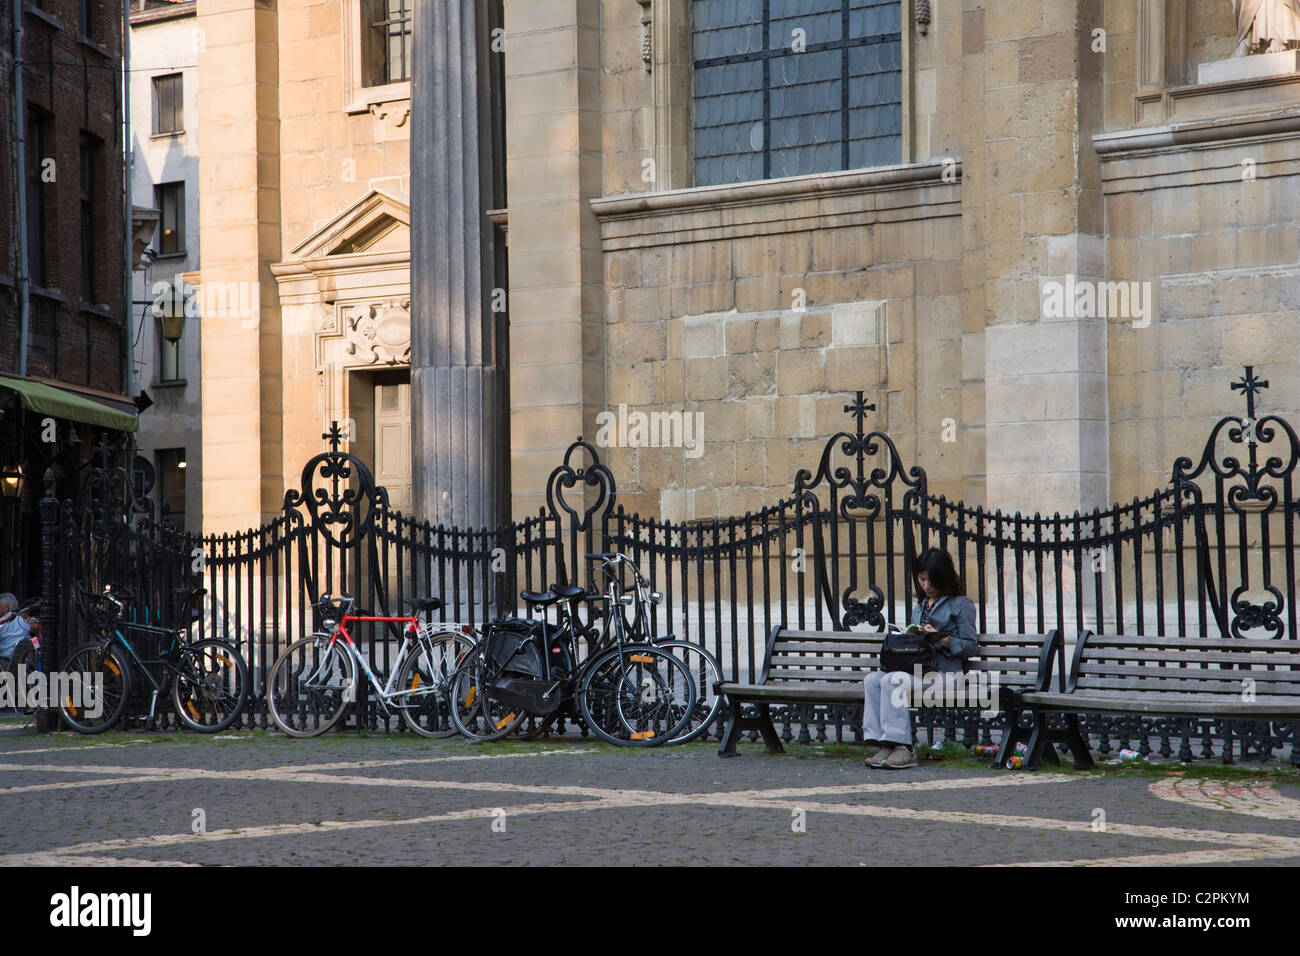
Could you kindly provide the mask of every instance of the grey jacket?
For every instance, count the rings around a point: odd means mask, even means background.
[[[937,630],[945,632],[950,636],[948,648],[939,651],[939,672],[961,672],[963,668],[962,661],[978,654],[977,621],[975,606],[969,598],[964,596],[945,596],[938,599],[931,610],[928,622]],[[917,602],[908,623],[921,625],[922,602]]]

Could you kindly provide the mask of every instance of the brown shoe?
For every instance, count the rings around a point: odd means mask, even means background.
[[[870,757],[866,761],[867,766],[873,768],[880,768],[885,766],[886,762],[891,756],[896,747],[891,744],[885,744]]]
[[[918,763],[914,750],[904,746],[897,746],[881,766],[887,769],[905,769],[917,767]]]

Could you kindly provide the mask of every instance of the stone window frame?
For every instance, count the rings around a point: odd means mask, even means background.
[[[362,22],[365,0],[344,0],[342,15],[343,70],[343,90],[345,111],[351,114],[370,112],[374,106],[384,103],[411,99],[410,80],[374,86],[365,86],[362,41],[364,33]]]
[[[650,146],[656,169],[655,192],[695,187],[693,150],[694,106],[691,0],[634,0],[641,8],[643,66],[651,75],[653,90],[654,139]],[[901,31],[902,118],[900,164],[915,162],[912,107],[914,20],[914,0],[900,0]],[[935,34],[935,23],[927,23],[927,33]],[[938,10],[934,9],[930,17],[937,20]]]

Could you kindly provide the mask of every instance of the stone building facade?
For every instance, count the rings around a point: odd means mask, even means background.
[[[223,0],[199,5],[196,23],[203,41],[198,55],[201,270],[191,280],[199,287],[203,329],[203,524],[209,532],[253,526],[279,511],[286,485],[294,483],[304,461],[322,448],[321,436],[332,419],[349,426],[352,449],[371,461],[387,461],[390,468],[376,470],[396,489],[409,482],[409,253],[407,198],[409,187],[409,10],[405,4],[350,0],[289,0],[269,6],[256,0]]]
[[[1195,453],[1245,363],[1271,378],[1265,411],[1300,412],[1300,72],[1288,37],[1269,53],[1243,50],[1231,0],[473,0],[416,0],[414,43],[375,49],[375,30],[405,30],[407,3],[223,0],[200,8],[201,230],[204,297],[204,524],[210,531],[257,524],[277,507],[330,419],[347,422],[352,447],[419,518],[458,520],[437,503],[508,475],[501,514],[535,514],[552,468],[577,434],[600,441],[607,414],[658,412],[701,423],[695,446],[616,442],[604,449],[627,507],[678,521],[746,512],[789,494],[796,469],[811,466],[857,389],[878,406],[870,420],[928,472],[934,492],[1005,510],[1067,512],[1131,498],[1166,482],[1174,457]],[[496,66],[504,72],[503,146],[481,106],[493,102]],[[487,309],[508,302],[508,341],[489,346]],[[466,453],[457,479],[428,464],[453,445]],[[489,468],[484,445],[509,448],[509,467]],[[410,61],[429,99],[411,98]],[[503,270],[485,249],[507,239]]]
[[[1008,510],[1072,511],[1126,499],[1165,483],[1174,457],[1197,453],[1211,422],[1233,403],[1227,387],[1245,363],[1261,366],[1272,380],[1265,410],[1294,416],[1300,408],[1300,78],[1294,52],[1232,58],[1238,32],[1228,0],[941,1],[892,3],[689,0],[505,0],[507,161],[511,327],[511,446],[514,513],[535,511],[560,451],[576,434],[597,435],[597,414],[617,410],[702,412],[703,454],[680,448],[609,448],[625,505],[678,521],[740,513],[790,493],[796,468],[813,466],[826,437],[849,423],[841,407],[856,388],[879,405],[871,420],[929,473],[933,491]],[[819,81],[835,90],[840,64],[812,60],[833,54],[843,13],[852,47],[892,33],[893,59],[867,58],[898,80],[893,160],[864,168],[783,158],[785,176],[763,179],[754,153],[799,138],[837,146],[835,104],[817,101]],[[758,106],[723,104],[743,120],[735,181],[697,183],[716,174],[699,147],[715,148],[718,90],[744,86],[741,52],[781,48],[768,77],[769,133]],[[800,82],[814,86],[810,110],[831,113],[830,134],[775,128]],[[1113,308],[1051,308],[1052,294],[1120,280],[1136,287],[1092,286]],[[708,80],[709,58],[729,54],[727,80]],[[768,22],[773,33],[753,41],[742,24]],[[888,85],[877,76],[866,94],[887,101]]]

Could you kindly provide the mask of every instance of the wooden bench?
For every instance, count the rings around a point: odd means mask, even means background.
[[[1045,674],[1039,687],[1019,694],[1019,705],[1033,711],[1035,719],[1024,767],[1035,770],[1051,742],[1061,740],[1069,745],[1077,768],[1086,769],[1093,766],[1087,740],[1078,730],[1079,713],[1104,713],[1219,718],[1252,721],[1289,720],[1300,718],[1300,641],[1096,635],[1085,630],[1076,644],[1069,677],[1064,690],[1050,690]],[[1065,732],[1047,729],[1048,713],[1065,713]]]
[[[834,704],[864,704],[864,676],[879,668],[879,656],[885,634],[844,631],[790,631],[777,626],[769,636],[761,672],[756,683],[716,682],[714,691],[726,699],[730,714],[718,755],[735,757],[737,742],[745,731],[758,730],[770,754],[784,751],[770,716],[771,703]],[[1001,766],[1018,740],[1026,739],[1031,731],[1019,729],[1019,691],[1049,685],[1039,680],[1042,673],[1063,675],[1065,649],[1057,630],[1043,635],[980,635],[980,655],[968,661],[968,669],[998,674],[1000,708],[1009,714],[1009,729],[998,751],[998,762]],[[741,705],[752,705],[756,716],[742,716]]]

